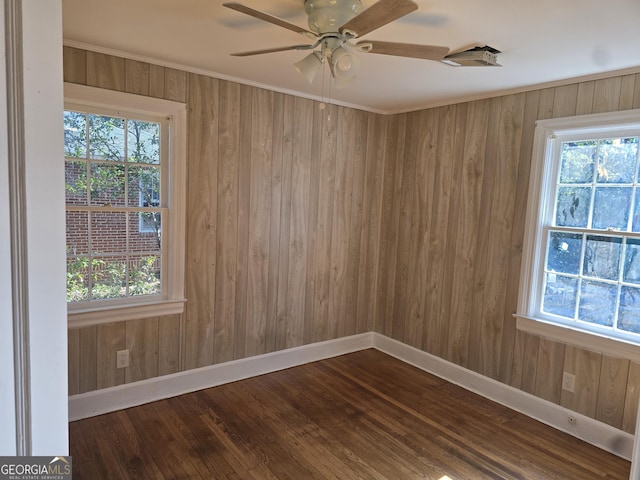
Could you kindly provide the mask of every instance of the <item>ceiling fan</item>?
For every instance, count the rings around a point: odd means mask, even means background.
[[[311,83],[325,60],[329,66],[331,75],[335,80],[336,87],[346,87],[355,77],[357,66],[357,56],[353,53],[372,53],[429,60],[443,61],[451,65],[496,65],[496,54],[500,52],[490,47],[476,47],[471,50],[449,54],[449,48],[444,46],[411,44],[370,40],[354,42],[355,40],[385,25],[418,9],[418,5],[413,0],[380,0],[364,11],[361,0],[304,0],[304,7],[308,17],[309,30],[276,17],[235,2],[223,3],[225,7],[290,30],[312,39],[314,43],[271,48],[231,54],[240,57],[293,50],[311,50],[310,54],[294,65],[298,71]],[[467,52],[475,51],[470,60]]]

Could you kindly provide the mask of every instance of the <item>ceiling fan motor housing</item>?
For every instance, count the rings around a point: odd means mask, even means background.
[[[308,16],[308,23],[310,30],[319,34],[332,33],[338,32],[339,28],[359,13],[362,9],[362,4],[361,0],[305,0],[304,4],[306,12]]]

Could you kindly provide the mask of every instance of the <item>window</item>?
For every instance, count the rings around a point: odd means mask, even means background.
[[[621,350],[640,359],[640,351],[631,345],[640,345],[640,181],[639,160],[640,110],[624,112],[539,121],[536,127],[518,311],[518,328],[534,333],[610,353],[621,354]]]
[[[68,84],[65,89],[64,134],[67,240],[67,296],[70,324],[75,326],[182,312],[184,299],[184,229],[185,137],[186,110],[184,104]]]

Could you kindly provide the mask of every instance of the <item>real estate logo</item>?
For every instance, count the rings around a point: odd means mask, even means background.
[[[37,456],[28,457],[22,456],[17,456],[13,457],[0,457],[0,480],[72,480],[72,458],[69,456],[57,456],[53,457]]]

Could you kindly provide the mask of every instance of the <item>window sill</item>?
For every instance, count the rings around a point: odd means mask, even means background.
[[[177,314],[181,314],[184,310],[185,299],[167,300],[131,305],[112,306],[79,310],[68,310],[68,328],[75,328],[122,321]]]
[[[572,345],[601,353],[615,357],[628,359],[632,361],[640,363],[640,345],[639,345],[619,339],[608,337],[595,333],[591,333],[529,317],[523,316],[518,314],[514,314],[517,321],[516,325],[517,329],[526,333],[544,337],[554,341]]]

